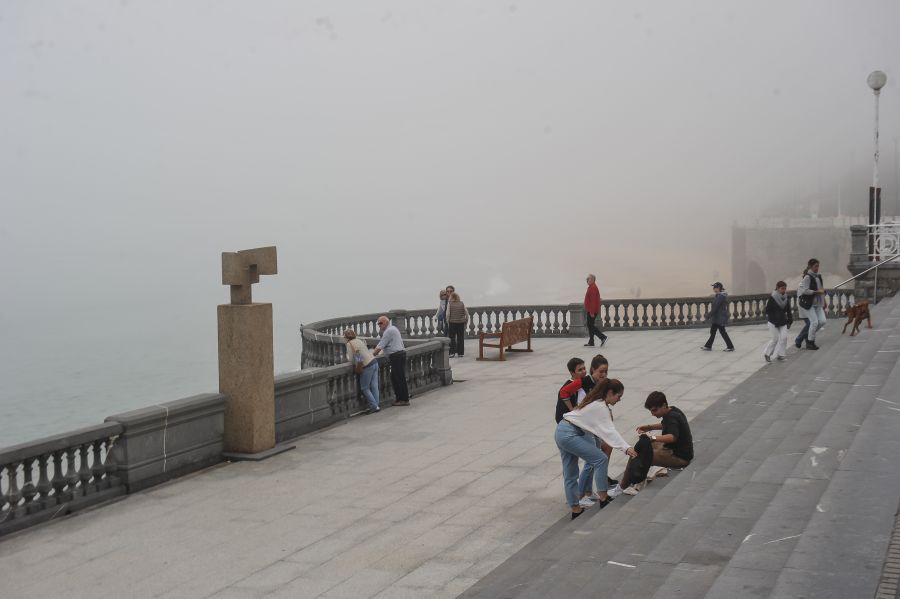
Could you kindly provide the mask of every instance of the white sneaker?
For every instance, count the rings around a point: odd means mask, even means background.
[[[582,508],[587,508],[591,507],[595,505],[595,502],[587,496],[582,498],[579,502],[579,506],[584,507]]]
[[[608,490],[607,493],[609,498],[615,498],[623,494],[623,489],[618,484]]]
[[[633,485],[623,490],[623,494],[631,496],[635,496],[639,493],[640,489],[636,487],[638,487],[638,485]]]
[[[597,493],[592,491],[592,492],[586,497],[595,502],[600,501],[601,499]]]

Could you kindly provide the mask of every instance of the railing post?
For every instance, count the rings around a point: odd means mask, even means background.
[[[399,330],[401,337],[408,337],[409,335],[407,324],[407,315],[408,311],[404,309],[393,309],[388,314],[392,324]]]
[[[587,337],[587,332],[584,307],[582,303],[571,303],[569,306],[570,321],[569,330],[569,335],[575,337]]]
[[[440,379],[442,385],[445,386],[452,384],[453,380],[449,354],[450,339],[446,337],[438,337],[433,340],[440,341],[442,346],[434,360],[434,366]]]

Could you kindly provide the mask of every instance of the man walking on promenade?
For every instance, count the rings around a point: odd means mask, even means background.
[[[586,318],[586,322],[589,334],[589,342],[584,345],[587,347],[591,347],[595,345],[594,340],[595,335],[600,338],[601,347],[605,345],[607,337],[596,325],[596,319],[599,315],[601,303],[601,297],[596,282],[596,278],[594,274],[588,274],[586,281],[588,285],[584,301],[584,306]]]
[[[717,330],[720,333],[726,344],[725,352],[731,352],[735,350],[732,342],[725,329],[725,326],[729,319],[729,315],[727,299],[727,295],[721,282],[717,282],[712,285],[715,295],[709,315],[711,321],[710,336],[706,344],[700,348],[706,351],[711,351]]]
[[[406,351],[399,330],[392,324],[386,316],[382,315],[377,320],[377,325],[381,333],[381,339],[372,353],[376,356],[383,351],[388,358],[391,370],[390,374],[392,386],[394,390],[395,400],[391,405],[396,406],[409,406],[409,395],[406,378]]]

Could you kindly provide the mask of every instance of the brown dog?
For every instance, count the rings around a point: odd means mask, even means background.
[[[846,329],[853,321],[853,326],[851,330],[851,336],[856,335],[863,320],[868,320],[868,328],[872,328],[871,320],[868,301],[861,301],[852,306],[847,308],[846,313],[848,320],[843,329],[842,334],[846,333]]]

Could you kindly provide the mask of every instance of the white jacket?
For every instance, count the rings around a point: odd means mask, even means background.
[[[631,447],[614,427],[611,410],[604,400],[596,400],[584,407],[564,414],[562,418],[578,427],[595,435],[610,446],[623,452]]]

